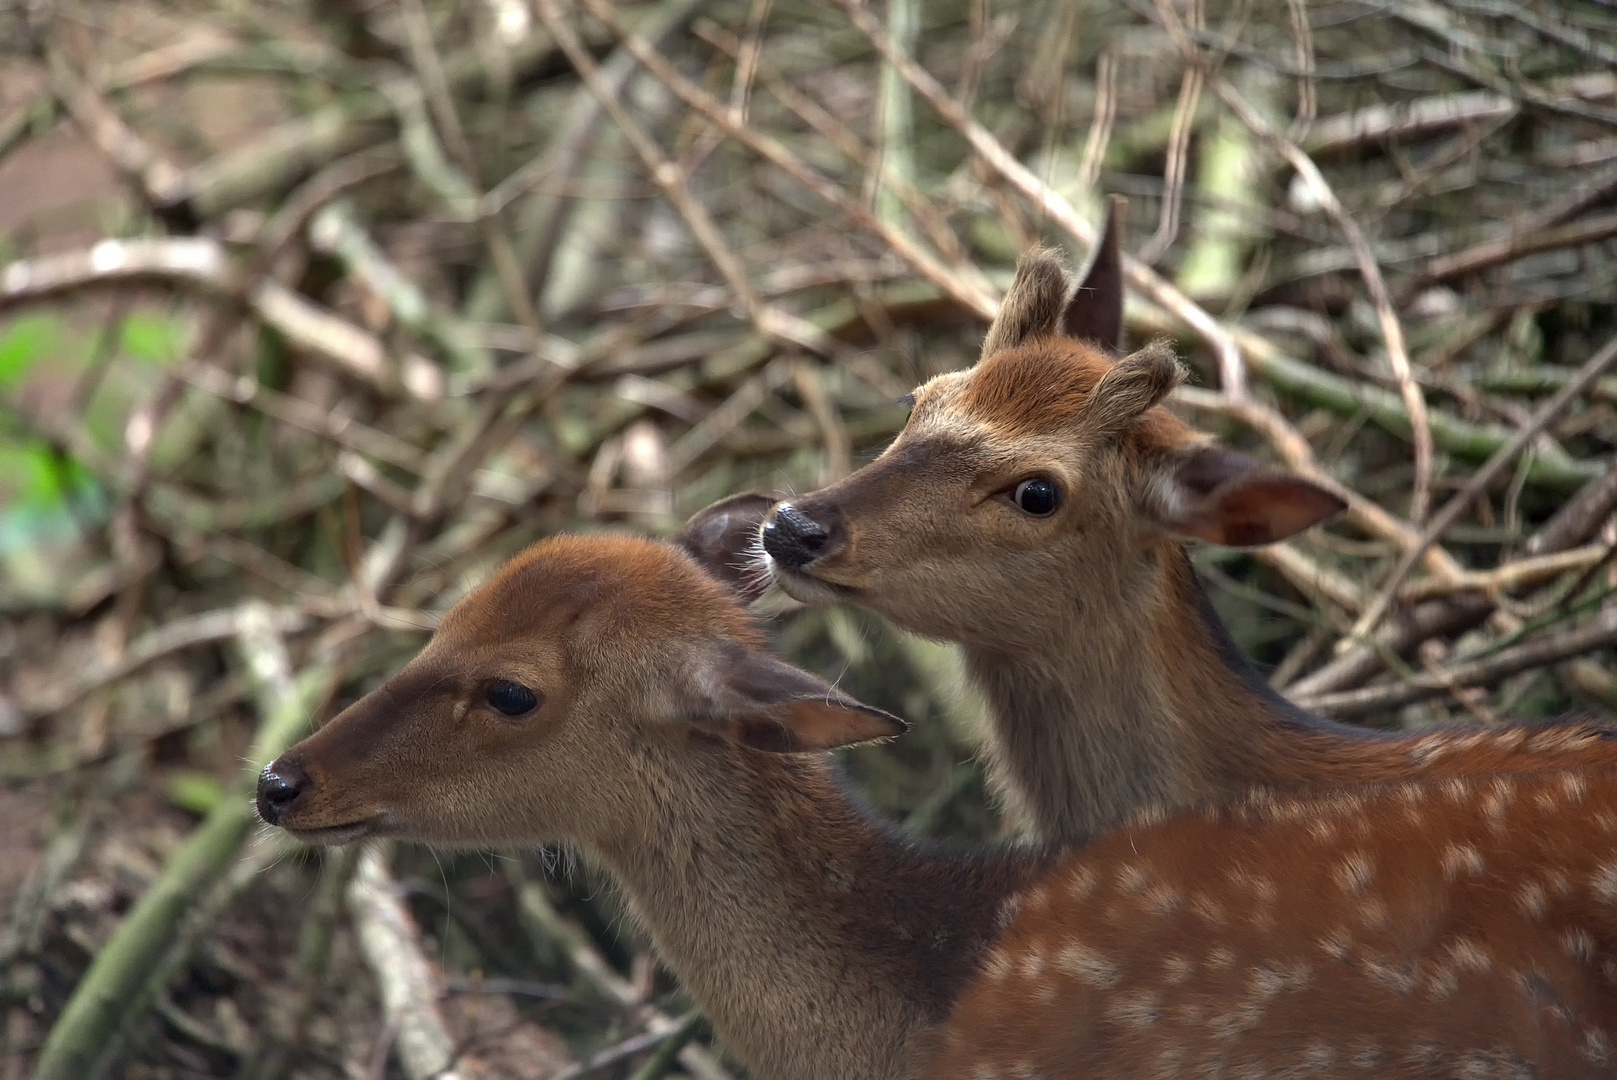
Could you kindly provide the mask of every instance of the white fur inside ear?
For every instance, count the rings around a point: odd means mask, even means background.
[[[1189,514],[1194,498],[1178,480],[1174,470],[1167,462],[1158,461],[1153,463],[1145,481],[1142,502],[1142,508],[1153,521],[1166,530],[1173,531],[1173,523],[1182,520]]]

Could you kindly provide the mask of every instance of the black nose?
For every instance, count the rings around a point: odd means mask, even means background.
[[[789,503],[784,503],[776,508],[761,530],[762,544],[766,552],[774,559],[792,569],[802,568],[826,554],[832,538],[832,531]]]
[[[309,778],[303,770],[293,763],[278,761],[266,767],[259,777],[256,802],[259,815],[267,824],[278,825],[283,815],[309,786]]]

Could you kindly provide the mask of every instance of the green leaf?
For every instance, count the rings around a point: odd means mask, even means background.
[[[178,808],[200,816],[208,815],[225,797],[224,787],[214,775],[204,772],[188,770],[179,772],[171,776],[167,785],[166,795],[169,802]]]
[[[62,510],[72,500],[93,497],[98,488],[93,474],[75,459],[59,457],[47,443],[36,438],[22,441],[0,441],[0,499],[0,506],[39,512]]]
[[[41,357],[60,348],[62,336],[60,322],[55,316],[37,315],[16,319],[0,331],[0,390],[8,390],[17,385]]]
[[[133,314],[125,318],[122,329],[121,342],[122,351],[137,359],[158,366],[165,366],[176,362],[182,355],[185,338],[185,328],[178,320],[142,314]]]

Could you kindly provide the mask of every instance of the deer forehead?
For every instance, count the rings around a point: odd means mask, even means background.
[[[1084,343],[1057,337],[1041,337],[986,358],[971,370],[936,377],[918,391],[913,420],[931,431],[994,446],[1016,445],[1044,437],[1070,447],[1092,402],[1094,388],[1114,365],[1104,354]],[[1165,452],[1203,441],[1205,437],[1160,406],[1151,408],[1132,429],[1128,440],[1139,450]]]
[[[716,633],[751,646],[762,642],[757,628],[728,592],[679,551],[658,542],[626,537],[557,537],[542,541],[514,557],[489,580],[466,596],[446,614],[433,641],[433,650],[469,656],[497,656],[512,648],[544,643],[564,645],[575,659],[587,659],[603,646],[617,652],[710,638]]]

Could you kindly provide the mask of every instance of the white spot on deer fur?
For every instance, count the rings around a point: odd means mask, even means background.
[[[1237,867],[1228,872],[1231,883],[1249,890],[1259,903],[1266,904],[1273,903],[1278,894],[1275,884],[1272,879],[1264,875],[1254,873],[1244,868]]]
[[[1368,886],[1374,874],[1374,868],[1367,854],[1363,852],[1354,852],[1348,856],[1337,866],[1334,876],[1345,892],[1362,893]]]
[[[1444,1000],[1451,996],[1457,988],[1457,973],[1453,966],[1444,964],[1436,966],[1429,976],[1426,989],[1427,995],[1431,1000],[1438,1001]]]
[[[1335,1062],[1336,1053],[1334,1048],[1326,1044],[1318,1042],[1312,1042],[1304,1049],[1301,1065],[1303,1070],[1314,1073],[1327,1072]]]
[[[1040,884],[1026,894],[1024,900],[1025,907],[1031,911],[1037,911],[1048,907],[1050,899],[1048,885]]]
[[[1508,749],[1513,749],[1521,746],[1527,735],[1527,729],[1517,727],[1508,729],[1495,733],[1493,737],[1495,745]]]
[[[1463,1055],[1454,1063],[1453,1074],[1457,1080],[1493,1080],[1507,1076],[1506,1068],[1508,1064],[1496,1055],[1483,1051],[1473,1050]]]
[[[1546,906],[1546,894],[1543,886],[1535,882],[1529,882],[1517,891],[1517,903],[1524,913],[1540,920],[1544,917]]]
[[[1389,914],[1386,904],[1378,897],[1370,897],[1361,901],[1357,912],[1360,922],[1367,926],[1379,927],[1387,925],[1389,921]]]
[[[990,951],[984,962],[984,971],[991,979],[1002,980],[1008,977],[1014,969],[1014,965],[1008,953],[1002,948],[996,947]]]
[[[1394,992],[1401,996],[1408,996],[1415,987],[1415,977],[1413,972],[1404,966],[1389,962],[1378,957],[1367,957],[1361,961],[1365,975],[1372,983]]]
[[[1209,952],[1207,963],[1211,967],[1217,969],[1225,969],[1233,965],[1236,957],[1232,951],[1224,947],[1217,947]]]
[[[1085,865],[1074,868],[1068,879],[1067,890],[1070,897],[1074,900],[1084,900],[1093,890],[1097,881],[1097,875],[1093,867]]]
[[[1536,752],[1556,752],[1566,749],[1570,743],[1568,733],[1552,728],[1544,728],[1533,733],[1528,740],[1528,748]]]
[[[1462,871],[1472,875],[1480,874],[1484,868],[1484,861],[1479,851],[1472,844],[1450,844],[1444,850],[1441,862],[1445,878],[1452,883]]]
[[[1377,1044],[1365,1041],[1361,1041],[1354,1044],[1349,1052],[1347,1061],[1355,1067],[1362,1070],[1373,1070],[1377,1068],[1382,1053],[1381,1049]]]
[[[1174,1080],[1181,1075],[1186,1055],[1186,1048],[1180,1043],[1172,1043],[1158,1048],[1153,1075],[1164,1080]]]
[[[1441,1048],[1438,1044],[1431,1042],[1419,1042],[1411,1045],[1405,1056],[1405,1060],[1411,1064],[1421,1068],[1430,1068],[1436,1064],[1441,1054]]]
[[[1338,827],[1335,821],[1321,817],[1311,822],[1308,827],[1309,833],[1322,844],[1331,844],[1337,839]]]
[[[1245,1029],[1242,1016],[1238,1013],[1228,1013],[1208,1018],[1208,1029],[1216,1039],[1227,1042],[1235,1040]]]
[[[1587,931],[1580,928],[1565,930],[1560,939],[1563,948],[1569,956],[1583,963],[1589,963],[1594,959],[1595,951],[1595,942],[1592,936]]]
[[[1159,916],[1166,916],[1180,906],[1180,897],[1174,889],[1165,884],[1158,883],[1147,888],[1144,893],[1143,898],[1148,907]]]
[[[1486,816],[1496,825],[1502,823],[1505,814],[1515,795],[1514,785],[1510,781],[1503,778],[1496,778],[1489,786],[1488,792],[1482,803],[1482,808]]]
[[[1441,789],[1445,796],[1455,803],[1462,805],[1468,802],[1471,796],[1471,789],[1469,784],[1461,778],[1448,778],[1442,782]]]
[[[1561,777],[1561,785],[1568,799],[1574,801],[1579,801],[1584,797],[1587,791],[1587,783],[1583,776],[1577,773],[1567,773]]]
[[[1118,887],[1123,891],[1135,893],[1142,891],[1148,880],[1144,870],[1139,864],[1127,864],[1118,871],[1117,878]]]
[[[1591,886],[1598,897],[1608,902],[1617,902],[1617,863],[1606,863],[1596,869],[1591,878]]]
[[[1449,945],[1447,950],[1451,961],[1458,970],[1480,973],[1490,970],[1493,964],[1492,957],[1478,943],[1466,938],[1456,938]]]
[[[1601,810],[1594,815],[1593,820],[1598,827],[1604,832],[1609,833],[1617,832],[1617,816],[1605,810]]]
[[[971,1074],[972,1080],[1001,1080],[1001,1075],[995,1067],[987,1063],[981,1063],[973,1067]]]
[[[1330,957],[1339,961],[1346,961],[1351,951],[1353,943],[1351,936],[1345,927],[1337,926],[1318,940],[1319,947]]]
[[[1412,763],[1418,767],[1427,765],[1444,753],[1448,746],[1441,738],[1429,736],[1413,741],[1410,747],[1410,755]]]
[[[1200,917],[1207,922],[1215,924],[1221,924],[1225,921],[1226,915],[1224,907],[1209,895],[1198,891],[1192,898],[1190,904],[1191,909]]]
[[[1036,980],[1043,972],[1045,960],[1042,952],[1036,950],[1028,953],[1022,960],[1020,967],[1020,973],[1026,980]]]
[[[1163,960],[1164,980],[1170,986],[1180,985],[1188,980],[1194,972],[1194,962],[1182,955],[1172,954]]]
[[[1155,993],[1141,990],[1118,994],[1107,1003],[1106,1015],[1116,1022],[1138,1028],[1150,1027],[1161,1018],[1162,1012],[1159,1000]]]
[[[1097,989],[1109,989],[1121,979],[1121,970],[1115,962],[1078,942],[1070,942],[1057,953],[1055,966]]]
[[[1585,1059],[1594,1065],[1604,1067],[1611,1064],[1612,1057],[1610,1040],[1603,1030],[1592,1026],[1584,1029],[1580,1050]]]

